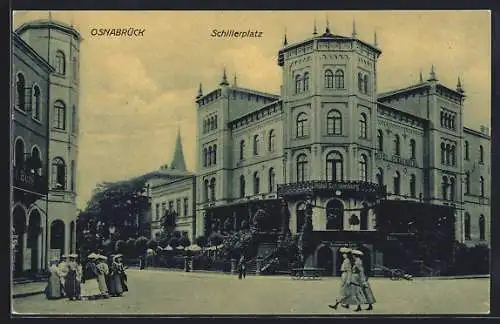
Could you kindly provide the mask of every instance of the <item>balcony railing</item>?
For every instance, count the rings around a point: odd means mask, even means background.
[[[48,190],[48,186],[47,184],[46,177],[37,174],[32,172],[32,171],[25,168],[18,167],[14,167],[13,172],[13,183],[14,187],[25,190],[42,195],[46,194]]]
[[[361,181],[337,181],[315,180],[298,182],[295,183],[281,184],[277,186],[278,196],[284,196],[308,194],[315,194],[323,191],[332,192],[332,191],[338,195],[349,193],[364,194],[374,194],[380,196],[386,196],[386,186],[374,183]]]
[[[410,158],[404,158],[399,155],[394,154],[390,156],[386,153],[382,151],[377,151],[376,153],[375,151],[375,156],[376,160],[381,160],[388,161],[399,164],[412,167],[418,167],[418,163],[417,163],[416,159]]]

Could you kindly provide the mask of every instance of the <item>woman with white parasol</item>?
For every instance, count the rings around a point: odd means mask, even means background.
[[[361,258],[363,256],[363,252],[354,249],[353,253],[355,264],[356,269],[359,269],[359,275],[358,279],[359,279],[358,283],[360,286],[364,296],[364,301],[369,305],[366,310],[373,310],[373,305],[376,301],[374,296],[372,290],[365,273],[363,265],[363,262]]]
[[[81,291],[81,295],[82,299],[88,300],[89,299],[93,299],[97,298],[100,294],[100,292],[97,280],[97,271],[96,262],[98,255],[94,253],[90,253],[87,258],[88,260],[85,268],[86,272],[86,279],[84,284],[82,284]]]

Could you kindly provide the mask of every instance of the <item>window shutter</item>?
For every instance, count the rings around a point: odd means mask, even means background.
[[[27,83],[25,89],[25,111],[29,113],[32,111],[32,96],[33,92],[32,85],[33,84]]]

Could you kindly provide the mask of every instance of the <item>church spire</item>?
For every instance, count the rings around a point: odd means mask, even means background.
[[[374,34],[374,46],[377,47],[378,47],[377,32],[375,29]]]
[[[224,66],[222,79],[220,84],[221,86],[224,85],[229,85],[227,78],[226,69]]]
[[[356,38],[357,37],[356,26],[355,19],[353,19],[352,28],[352,38]]]
[[[434,66],[432,63],[431,70],[428,81],[437,81],[437,79]]]
[[[330,30],[330,26],[328,16],[327,14],[326,19],[326,25],[325,34],[329,34],[331,33]]]
[[[424,82],[423,77],[422,68],[420,68],[419,79],[420,83],[423,83]]]
[[[202,97],[203,95],[202,87],[202,83],[200,83],[199,86],[197,97],[196,97],[197,99]]]
[[[456,91],[460,93],[464,93],[465,92],[462,86],[461,80],[459,76],[458,78],[456,89]]]
[[[317,35],[318,34],[317,29],[316,19],[314,19],[313,34],[313,35]]]
[[[181,171],[187,171],[184,157],[182,145],[181,141],[180,128],[178,128],[177,132],[177,136],[172,161],[169,168]]]
[[[287,46],[288,45],[287,36],[287,28],[285,27],[284,35],[284,39],[283,46]]]

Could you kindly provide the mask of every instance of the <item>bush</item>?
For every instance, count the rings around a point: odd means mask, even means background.
[[[115,244],[115,253],[125,254],[126,242],[123,240],[117,240]]]
[[[173,237],[169,240],[168,245],[169,245],[173,248],[175,249],[175,248],[179,246],[179,239],[175,237]]]
[[[486,274],[490,273],[490,248],[484,244],[480,244],[472,247],[468,247],[464,244],[460,243],[456,243],[453,252],[453,263],[448,270],[446,274],[455,275],[465,275]]]
[[[143,254],[146,252],[148,240],[146,237],[142,236],[138,238],[135,243],[136,251],[139,254]]]
[[[125,246],[125,254],[129,257],[134,257],[136,254],[136,240],[132,238],[130,238],[126,241]]]
[[[207,238],[204,236],[200,236],[195,239],[195,244],[203,248],[207,246],[208,242]]]
[[[178,242],[180,246],[187,247],[190,245],[191,245],[191,243],[188,237],[186,236],[182,236],[182,237],[178,239]]]
[[[147,248],[149,248],[155,250],[156,250],[159,244],[157,240],[152,239],[147,242]]]

